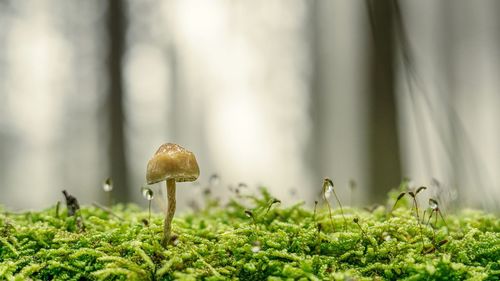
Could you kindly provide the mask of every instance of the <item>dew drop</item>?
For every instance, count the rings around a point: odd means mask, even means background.
[[[386,232],[385,232],[382,234],[385,241],[389,241],[393,239],[392,238],[390,234]]]
[[[108,178],[103,182],[102,187],[105,192],[109,192],[112,191],[113,187],[113,184],[111,178]]]
[[[334,191],[333,187],[334,188],[333,182],[328,178],[325,178],[324,181],[323,186],[324,196],[327,198],[329,198],[333,192]]]
[[[178,239],[179,237],[178,236],[174,234],[173,236],[172,234],[171,240],[170,240],[173,245],[176,246],[179,244],[179,239]]]
[[[247,217],[252,218],[253,216],[253,212],[250,210],[245,210],[244,212]]]
[[[212,174],[210,178],[209,179],[209,184],[211,187],[218,186],[220,183],[220,178],[218,174]]]
[[[429,207],[434,210],[436,210],[438,207],[438,202],[435,200],[431,198],[429,198]]]
[[[152,189],[148,187],[143,187],[142,189],[142,193],[143,197],[149,201],[151,201],[154,197],[154,193]]]
[[[327,199],[330,198],[331,195],[333,190],[326,190],[325,192],[325,196]]]
[[[261,245],[260,241],[255,241],[253,244],[253,248],[252,246],[251,250],[253,253],[257,253],[260,252],[261,248],[260,245]]]

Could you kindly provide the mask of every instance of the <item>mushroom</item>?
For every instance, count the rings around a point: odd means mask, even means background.
[[[175,193],[176,189],[176,182],[191,182],[196,180],[199,175],[199,168],[195,157],[193,153],[176,144],[171,143],[167,143],[160,146],[148,163],[146,179],[148,184],[153,184],[165,180],[166,180],[168,204],[167,213],[164,222],[164,234],[162,244],[166,247],[170,241],[171,235],[171,223],[175,213],[176,203]]]

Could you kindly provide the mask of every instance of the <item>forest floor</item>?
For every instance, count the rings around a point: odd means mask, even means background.
[[[163,214],[153,213],[149,222],[149,213],[133,205],[114,205],[111,211],[95,206],[84,206],[73,216],[69,216],[66,208],[54,206],[43,211],[15,213],[0,209],[0,280],[239,280],[500,280],[500,219],[494,215],[478,211],[464,210],[459,213],[440,216],[430,208],[416,209],[412,197],[404,196],[394,209],[378,206],[371,210],[350,207],[334,208],[320,202],[316,210],[306,209],[301,203],[284,207],[264,189],[256,196],[237,196],[224,205],[208,197],[206,207],[201,210],[174,217],[173,230],[176,239],[166,249],[161,246]],[[392,206],[400,193],[395,191],[389,195],[388,206]]]

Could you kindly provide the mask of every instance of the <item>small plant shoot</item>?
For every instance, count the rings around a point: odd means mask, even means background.
[[[271,201],[270,199],[269,205],[266,211],[266,215],[268,213],[274,204],[279,204],[282,202],[278,199],[274,198]]]
[[[416,191],[415,194],[417,195],[421,192],[427,189],[428,188],[424,186],[420,186]]]
[[[333,182],[332,180],[328,178],[324,178],[323,187],[323,192],[324,199],[327,205],[328,205],[330,218],[332,224],[332,228],[334,228],[332,216],[332,211],[328,199],[331,196],[332,192],[339,206],[344,222],[344,231],[347,227],[347,221],[344,214],[342,205],[335,191]]]
[[[316,218],[317,210],[318,202],[316,199],[314,202],[313,220],[315,222],[316,222]]]
[[[154,193],[152,189],[148,187],[143,187],[142,190],[142,194],[144,198],[148,201],[148,214],[149,212],[148,219],[148,224],[151,220],[151,203],[154,198]]]
[[[415,209],[415,213],[417,222],[419,228],[421,241],[422,245],[422,249],[426,248],[425,247],[425,245],[423,235],[422,226],[420,220],[418,204],[416,197],[420,191],[425,189],[425,187],[422,187],[416,190],[416,192],[410,191],[407,193],[412,197],[413,203],[412,207]]]
[[[439,210],[439,206],[438,201],[432,198],[429,198],[429,207],[431,210],[431,212],[429,216],[428,222],[428,224],[434,213],[435,215],[435,220],[434,225],[437,225],[438,214],[440,216],[442,220],[446,227],[448,227],[440,209]]]
[[[392,212],[395,208],[397,204],[406,194],[406,192],[401,192],[396,199],[391,209],[391,214]]]
[[[65,190],[62,191],[66,201],[67,209],[68,216],[74,216],[75,218],[75,223],[78,228],[81,232],[85,231],[85,225],[83,221],[83,217],[79,214],[80,208],[77,198],[71,195]]]
[[[65,198],[67,208],[68,216],[75,216],[80,208],[77,198],[69,194],[66,190],[63,190],[62,192]]]
[[[323,183],[322,192],[323,199],[328,208],[329,213],[329,217],[332,229],[336,229],[335,228],[333,221],[332,211],[331,206],[328,200],[328,198],[332,195],[330,194],[334,191],[333,188],[333,184],[330,179],[325,178]]]
[[[358,226],[361,231],[363,237],[365,237],[365,233],[363,229],[359,223],[359,217],[357,216],[353,218],[353,222]]]

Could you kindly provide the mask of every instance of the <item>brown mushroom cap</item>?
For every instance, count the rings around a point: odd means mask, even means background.
[[[154,155],[149,161],[147,167],[147,173],[146,177],[148,184],[152,184],[169,179],[174,179],[178,182],[184,182],[193,181],[197,179],[199,175],[199,168],[195,157],[193,153],[176,144],[170,143],[162,144]]]

